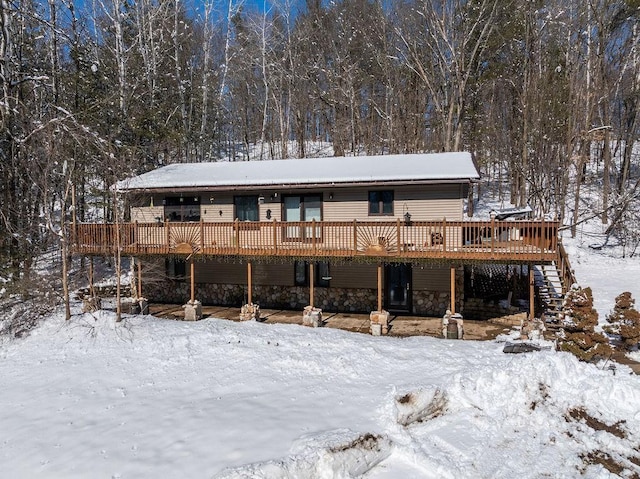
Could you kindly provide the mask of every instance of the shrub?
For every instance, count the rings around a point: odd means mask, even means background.
[[[620,339],[621,346],[628,350],[634,349],[640,342],[640,313],[634,307],[635,302],[630,292],[624,292],[616,297],[616,303],[611,313],[607,316],[607,320],[610,324],[605,327],[605,331],[610,334],[615,335]]]
[[[582,288],[576,285],[566,295],[563,310],[563,327],[557,344],[558,350],[570,352],[582,361],[590,361],[611,356],[612,351],[607,336],[595,331],[595,327],[598,323],[598,313],[593,307],[593,296],[590,288]]]

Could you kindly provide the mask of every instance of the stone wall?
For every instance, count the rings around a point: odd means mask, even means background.
[[[377,290],[364,288],[325,288],[315,287],[314,306],[328,312],[342,312],[369,313],[377,308]],[[290,287],[257,285],[253,287],[252,302],[259,304],[261,308],[301,310],[309,304],[309,287]],[[196,283],[196,298],[206,305],[240,306],[248,301],[246,286],[230,284]],[[164,302],[180,304],[188,300],[190,296],[189,284],[186,282],[172,281],[150,284],[145,288],[145,295],[153,302]],[[427,316],[442,316],[448,307],[450,296],[448,292],[413,291],[413,314]]]

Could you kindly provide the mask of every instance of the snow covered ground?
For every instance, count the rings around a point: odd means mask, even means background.
[[[328,329],[211,319],[191,323],[132,316],[117,324],[112,313],[102,311],[94,316],[77,314],[69,323],[56,313],[25,338],[1,343],[0,357],[0,476],[13,478],[162,477],[288,478],[357,477],[377,478],[438,477],[608,477],[608,472],[592,458],[608,457],[624,471],[640,474],[640,379],[621,366],[614,372],[578,362],[571,355],[552,351],[515,355],[503,354],[501,343],[445,340],[423,337],[405,339],[376,337]]]
[[[369,479],[424,478],[595,478],[640,476],[640,378],[623,365],[615,369],[581,363],[568,354],[549,351],[516,355],[503,353],[501,341],[481,342],[446,340],[424,337],[405,338],[375,337],[330,329],[207,319],[193,324],[133,315],[116,324],[113,313],[81,314],[76,303],[72,320],[65,323],[60,311],[54,312],[27,336],[17,339],[0,338],[0,478],[336,478],[363,477]],[[640,299],[638,258],[622,259],[616,248],[591,249],[589,245],[598,242],[599,226],[585,225],[575,239],[563,238],[580,284],[592,287],[601,322],[614,305],[614,297],[627,289]]]

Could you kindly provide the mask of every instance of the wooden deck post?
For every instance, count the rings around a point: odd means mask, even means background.
[[[138,279],[138,287],[137,296],[138,298],[142,298],[142,264],[140,259],[137,260],[138,265],[137,275]]]
[[[247,283],[248,287],[247,302],[248,304],[252,304],[252,265],[251,261],[247,261]]]
[[[171,246],[170,241],[170,226],[168,218],[165,218],[165,244],[166,250],[162,253],[167,254],[170,250]]]
[[[378,263],[377,270],[377,311],[381,312],[383,307],[382,300],[382,263]]]
[[[309,273],[310,295],[310,303],[309,303],[312,309],[313,309],[314,305],[314,264],[313,262],[309,262]]]
[[[71,192],[72,200],[72,228],[71,235],[72,237],[71,244],[77,244],[77,213],[76,192],[76,188],[75,184],[72,184]]]
[[[353,254],[356,255],[358,251],[358,241],[357,222],[355,218],[353,221]]]
[[[450,291],[451,299],[450,297],[451,306],[450,310],[452,314],[456,314],[456,290],[455,286],[456,274],[456,269],[455,265],[451,265],[450,272]]]
[[[272,226],[273,228],[273,249],[276,254],[278,250],[278,242],[277,237],[278,239],[277,228],[277,223],[275,218],[274,217]]]
[[[201,216],[200,223],[200,248],[200,252],[203,253],[204,251],[204,239],[205,235],[204,228],[204,222]]]
[[[529,305],[529,320],[533,320],[535,316],[535,290],[534,275],[533,268],[531,264],[529,264],[529,294],[530,298]]]
[[[190,282],[191,296],[190,298],[192,303],[196,302],[195,301],[195,273],[194,258],[192,253],[190,261]]]
[[[90,294],[92,298],[95,296],[94,281],[94,257],[92,256],[90,257],[89,270],[89,288]]]

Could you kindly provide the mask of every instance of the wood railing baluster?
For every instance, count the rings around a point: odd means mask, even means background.
[[[397,250],[387,248],[380,251],[380,255],[413,258],[484,259],[526,261],[552,261],[560,257],[561,244],[558,240],[558,222],[546,220],[534,221],[448,221],[444,217],[441,222],[413,222],[406,226],[400,218],[394,221],[328,222],[313,220],[309,222],[281,222],[276,219],[268,222],[243,222],[207,223],[203,222],[172,224],[168,221],[155,223],[77,224],[72,239],[73,252],[77,254],[113,254],[119,241],[123,252],[127,254],[170,254],[172,249],[172,228],[195,228],[199,233],[198,244],[202,254],[212,255],[223,254],[286,255],[307,254],[315,256],[343,256],[377,255],[375,248],[367,248],[366,242],[379,240],[380,231],[389,231],[396,236]],[[359,240],[364,247],[359,250]]]

